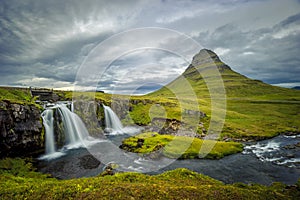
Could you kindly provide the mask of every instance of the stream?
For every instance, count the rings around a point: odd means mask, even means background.
[[[124,138],[131,136],[127,134],[108,136],[106,140],[102,140],[88,148],[69,149],[63,156],[50,160],[38,160],[37,165],[38,171],[49,174],[59,179],[65,179],[96,176],[103,171],[107,163],[116,163],[118,166],[117,171],[133,171],[151,174],[157,174],[178,168],[186,168],[209,176],[225,183],[233,183],[238,182],[247,183],[256,183],[268,185],[274,182],[282,182],[286,184],[295,184],[300,176],[300,135],[290,136],[281,135],[271,139],[250,143],[245,143],[244,150],[242,153],[231,155],[218,160],[200,159],[174,160],[163,157],[154,160],[147,157],[143,157],[133,153],[128,153],[118,148]]]

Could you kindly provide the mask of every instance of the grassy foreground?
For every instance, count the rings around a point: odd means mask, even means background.
[[[36,172],[32,171],[32,165],[21,159],[5,159],[0,161],[0,199],[95,199],[258,199],[297,199],[300,194],[300,185],[299,181],[295,186],[289,186],[279,183],[275,183],[270,186],[264,186],[256,184],[252,184],[248,185],[239,183],[233,184],[225,184],[204,175],[200,174],[184,169],[178,169],[154,176],[135,173],[119,173],[112,176],[85,178],[66,180],[58,180]]]
[[[172,158],[179,158],[183,159],[192,158],[197,158],[202,157],[210,159],[219,159],[227,155],[228,155],[240,152],[243,150],[243,146],[241,143],[233,142],[229,142],[206,140],[201,140],[201,139],[182,136],[163,135],[153,132],[146,132],[130,138],[125,139],[122,143],[122,147],[126,150],[137,153],[150,153],[162,149],[162,153],[166,156]],[[143,145],[138,143],[142,141]]]

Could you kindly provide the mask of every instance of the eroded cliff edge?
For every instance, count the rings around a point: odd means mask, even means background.
[[[5,100],[0,102],[0,141],[1,145],[0,152],[0,157],[13,156],[27,156],[34,153],[42,152],[44,149],[44,134],[41,117],[41,112],[39,108],[35,105],[26,105],[14,103]]]

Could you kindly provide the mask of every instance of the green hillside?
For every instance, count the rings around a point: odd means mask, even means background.
[[[199,105],[199,109],[207,114],[208,118],[203,120],[207,127],[211,114],[211,106],[212,98],[218,98],[218,88],[222,92],[220,80],[224,84],[224,88],[226,92],[226,101],[222,101],[227,105],[225,124],[222,133],[222,138],[231,138],[238,139],[242,138],[253,139],[262,139],[267,137],[271,137],[283,132],[300,132],[300,91],[272,86],[264,83],[262,81],[250,79],[234,71],[228,66],[222,62],[214,52],[204,49],[194,56],[192,64],[188,67],[184,73],[175,80],[159,90],[149,94],[144,97],[153,98],[158,98],[164,101],[173,100],[179,97],[184,98],[185,104],[179,104],[186,109],[193,104],[188,101],[193,101],[191,95],[191,91],[185,89],[188,83],[197,96]],[[210,93],[208,89],[208,84],[215,92]],[[216,68],[220,75],[216,74]],[[176,105],[179,106],[178,100]]]

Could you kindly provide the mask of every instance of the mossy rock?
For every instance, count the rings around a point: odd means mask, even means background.
[[[168,157],[172,158],[188,159],[195,158],[220,159],[227,155],[241,152],[243,149],[243,144],[236,142],[230,142],[207,140],[203,140],[201,139],[182,136],[162,135],[155,132],[146,132],[130,138],[125,139],[122,143],[121,148],[125,150],[137,153],[150,153],[158,150],[158,148],[163,150],[163,154]],[[142,146],[139,141],[143,140]]]

